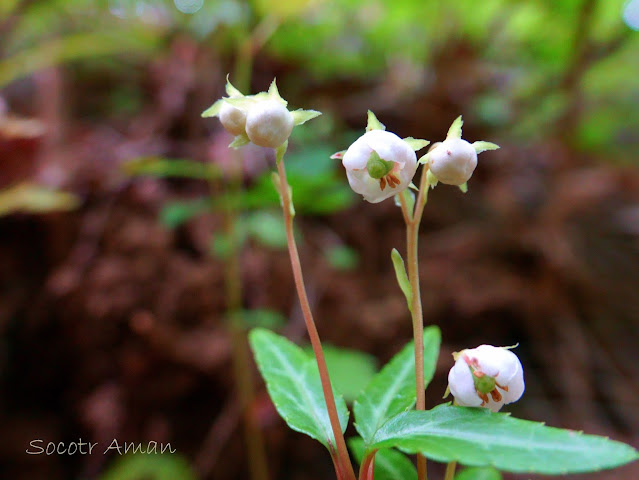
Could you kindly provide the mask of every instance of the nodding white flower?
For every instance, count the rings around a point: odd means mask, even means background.
[[[289,138],[294,126],[294,119],[292,114],[287,109],[285,105],[276,100],[261,100],[250,108],[246,120],[246,132],[250,141],[256,145],[264,147],[277,148]]]
[[[461,138],[461,129],[463,122],[461,116],[454,121],[449,130],[445,141],[434,144],[426,157],[432,174],[439,182],[450,185],[462,186],[470,179],[477,165],[477,154],[487,150],[493,150],[500,147],[492,143],[481,141],[471,144]]]
[[[522,396],[525,388],[522,366],[517,356],[507,348],[482,345],[476,348],[464,350],[453,354],[456,361],[448,374],[449,387],[458,405],[489,408],[496,413],[503,405],[515,402]]]
[[[280,96],[274,79],[267,93],[261,92],[255,95],[245,96],[230,83],[227,78],[226,90],[228,97],[224,97],[216,102],[201,115],[205,117],[218,116],[225,129],[235,137],[230,146],[236,148],[252,142],[261,147],[278,148],[288,140],[294,126],[300,125],[322,113],[316,111],[299,109],[289,113],[286,107],[288,103]]]
[[[246,114],[242,111],[227,102],[223,102],[219,114],[220,121],[225,129],[234,136],[242,135],[245,131],[246,121]]]
[[[368,110],[368,122],[365,134],[355,141],[346,151],[338,152],[330,157],[336,159],[341,159],[346,171],[348,180],[352,189],[363,196],[365,200],[371,203],[378,203],[401,192],[409,186],[417,168],[417,159],[415,151],[424,147],[430,142],[422,140],[410,138],[402,139],[393,133],[385,131],[385,126],[379,122],[372,112]]]

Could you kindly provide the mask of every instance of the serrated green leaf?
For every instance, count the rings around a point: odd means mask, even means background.
[[[400,253],[394,248],[392,249],[391,256],[398,284],[406,299],[409,311],[412,311],[412,301],[413,295],[412,290],[405,267],[404,261]]]
[[[308,121],[321,115],[321,112],[313,110],[307,110],[299,109],[292,112],[291,113],[293,117],[294,122],[295,126],[303,124]]]
[[[499,471],[492,467],[472,467],[470,468],[466,468],[460,472],[455,476],[455,480],[502,480],[502,476]]]
[[[451,138],[455,138],[460,139],[462,135],[462,128],[463,122],[461,114],[460,116],[456,118],[449,129],[446,137],[447,139]]]
[[[0,191],[0,216],[7,215],[14,213],[33,213],[33,214],[72,210],[80,206],[81,202],[79,197],[72,193],[59,191],[51,188],[30,183],[22,183]]]
[[[353,402],[358,395],[362,392],[375,375],[377,371],[376,361],[374,357],[359,351],[335,347],[330,345],[323,347],[329,373],[335,389],[338,393],[342,395],[347,402]],[[312,355],[312,349],[309,353]]]
[[[369,132],[373,130],[384,130],[386,129],[385,125],[380,122],[375,115],[371,110],[368,110],[367,119],[367,123],[366,132]]]
[[[404,347],[374,378],[354,403],[355,427],[367,444],[371,444],[378,429],[394,416],[412,407],[416,401],[414,346],[412,342]],[[439,329],[432,325],[424,330],[424,373],[425,387],[429,384],[433,377],[438,356],[441,337]]]
[[[216,165],[185,159],[173,159],[149,156],[145,156],[127,161],[121,167],[126,174],[132,176],[150,176],[163,178],[170,177],[200,179],[209,180],[221,177],[221,170]]]
[[[201,114],[201,117],[205,118],[217,116],[220,112],[225,101],[224,99],[219,99],[212,105]]]
[[[430,141],[421,139],[415,139],[412,137],[408,137],[403,139],[411,148],[414,151],[418,151],[430,144]]]
[[[472,144],[477,154],[484,152],[484,151],[495,150],[499,149],[500,147],[494,143],[482,141],[477,141]]]
[[[100,480],[138,480],[142,478],[156,480],[196,480],[197,477],[188,463],[183,457],[178,454],[129,454],[118,458],[108,469],[105,473],[100,476]],[[124,452],[124,442],[118,442],[120,449]],[[159,443],[157,449],[161,448]],[[115,445],[111,446],[116,449]],[[145,447],[149,446],[142,444]]]
[[[487,409],[441,405],[429,411],[412,411],[401,413],[384,424],[377,432],[369,448],[381,448],[396,447],[408,453],[420,453],[437,461],[445,462],[454,461],[471,466],[492,466],[504,471],[548,474],[563,474],[596,471],[619,466],[635,460],[639,457],[636,450],[628,445],[601,437],[573,431],[544,426],[543,424],[514,418],[507,414],[491,412]]]
[[[233,148],[236,149],[246,145],[250,143],[250,140],[246,134],[247,133],[242,133],[242,134],[235,137],[234,138],[232,142],[228,145],[229,148]]]
[[[262,329],[253,329],[248,336],[259,369],[264,379],[270,396],[279,414],[293,430],[304,433],[317,440],[327,447],[335,443],[327,411],[316,361],[305,354],[301,348],[284,338],[268,330]],[[342,431],[346,429],[349,414],[342,396],[336,396],[335,400]]]
[[[394,449],[384,449],[376,452],[375,457],[375,471],[374,469],[375,480],[417,480],[417,474],[416,468],[408,457]],[[348,440],[348,446],[353,453],[357,461],[361,464],[366,451],[365,443],[361,437],[353,437]]]

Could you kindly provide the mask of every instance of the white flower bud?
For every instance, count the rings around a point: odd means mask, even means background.
[[[224,102],[221,107],[219,114],[219,118],[224,128],[230,133],[235,136],[245,134],[246,115],[243,111],[233,106],[226,102]]]
[[[283,144],[289,137],[294,126],[294,117],[281,102],[273,99],[258,102],[249,109],[246,119],[246,132],[251,142],[258,146],[276,148]]]
[[[456,360],[455,364],[450,370],[448,378],[450,390],[458,405],[489,408],[496,413],[503,405],[515,402],[522,396],[525,388],[522,365],[516,355],[510,349],[486,345],[482,345],[476,348],[464,350],[454,355]]]
[[[367,202],[376,203],[399,193],[408,187],[417,169],[417,159],[414,150],[403,140],[393,133],[382,130],[373,130],[366,133],[354,142],[343,155],[342,162],[345,168],[350,186],[357,193],[361,194]]]
[[[468,142],[459,138],[448,138],[428,153],[429,157],[430,169],[435,176],[441,183],[458,186],[467,182],[472,175],[477,165],[477,153],[475,147]]]

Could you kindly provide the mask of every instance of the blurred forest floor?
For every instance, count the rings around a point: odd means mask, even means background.
[[[225,74],[232,69],[232,55],[213,53],[187,34],[168,35],[162,49],[145,62],[113,70],[111,62],[49,66],[7,85],[0,129],[0,189],[29,181],[76,194],[80,204],[67,211],[0,215],[0,477],[16,480],[94,478],[114,459],[108,456],[29,456],[24,453],[31,439],[73,442],[80,437],[107,444],[113,439],[169,442],[209,479],[248,479],[231,364],[231,348],[225,323],[225,262],[211,253],[211,235],[223,229],[224,215],[210,211],[171,228],[159,218],[167,203],[208,195],[208,185],[200,180],[130,177],[122,165],[141,157],[184,158],[217,165],[230,176],[236,159],[217,120],[201,120],[200,113],[222,94]],[[429,69],[436,74],[427,81],[400,62],[373,77],[317,76],[298,61],[267,51],[255,58],[252,91],[263,90],[277,76],[281,94],[295,107],[321,109],[330,125],[306,128],[292,143],[292,151],[313,158],[312,148],[342,150],[365,126],[366,109],[372,109],[391,132],[435,141],[442,138],[454,117],[465,114],[464,138],[499,142],[501,150],[482,155],[467,195],[442,185],[430,192],[420,237],[420,268],[425,322],[442,328],[443,352],[434,382],[427,392],[428,407],[440,403],[454,351],[484,343],[519,346],[517,351],[525,367],[527,392],[510,410],[519,417],[603,435],[639,446],[639,177],[636,128],[624,132],[626,162],[610,162],[605,149],[588,151],[574,141],[585,107],[580,80],[590,66],[636,40],[625,33],[603,44],[600,58],[578,49],[554,88],[568,94],[562,113],[540,123],[540,133],[525,140],[503,132],[535,109],[535,97],[508,119],[509,126],[492,125],[464,107],[488,92],[499,96],[502,76],[487,67],[476,44],[459,38],[446,43],[430,58]],[[320,333],[325,343],[365,351],[384,363],[412,337],[409,316],[389,258],[391,248],[406,249],[402,217],[391,200],[375,206],[354,198],[336,212],[298,214],[302,262]],[[251,240],[241,248],[242,303],[246,309],[269,308],[289,318],[283,333],[304,344],[305,332],[285,249]],[[289,430],[276,414],[256,373],[259,394],[253,410],[265,435],[272,479],[329,479],[333,474],[329,456],[310,439]],[[274,163],[271,154],[254,146],[243,150],[242,185],[249,190]],[[335,269],[324,253],[335,244],[349,246],[360,259],[355,269]],[[639,478],[637,464],[614,471],[573,477],[606,480]],[[99,116],[115,95],[124,105],[123,111]],[[346,183],[340,164],[329,167],[332,176]],[[303,144],[313,134],[321,138]]]

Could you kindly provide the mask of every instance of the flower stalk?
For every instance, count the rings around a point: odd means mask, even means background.
[[[399,195],[403,217],[406,223],[407,241],[407,267],[409,280],[412,292],[411,311],[413,330],[415,354],[416,389],[416,410],[425,410],[424,360],[423,333],[423,318],[419,276],[418,255],[418,233],[424,207],[426,203],[428,191],[427,174],[428,169],[426,165],[422,172],[419,191],[413,213],[410,211],[404,195]],[[427,469],[426,458],[418,453],[417,460],[418,480],[427,480]]]
[[[276,160],[280,184],[279,190],[284,218],[288,249],[296,288],[309,337],[318,367],[325,401],[335,442],[335,452],[331,451],[331,455],[337,457],[335,461],[337,480],[355,480],[355,476],[342,432],[326,362],[319,335],[313,318],[311,309],[306,292],[298,251],[293,230],[293,214],[292,202],[289,190],[284,162],[284,156],[287,146],[287,141],[276,150],[277,156]]]

